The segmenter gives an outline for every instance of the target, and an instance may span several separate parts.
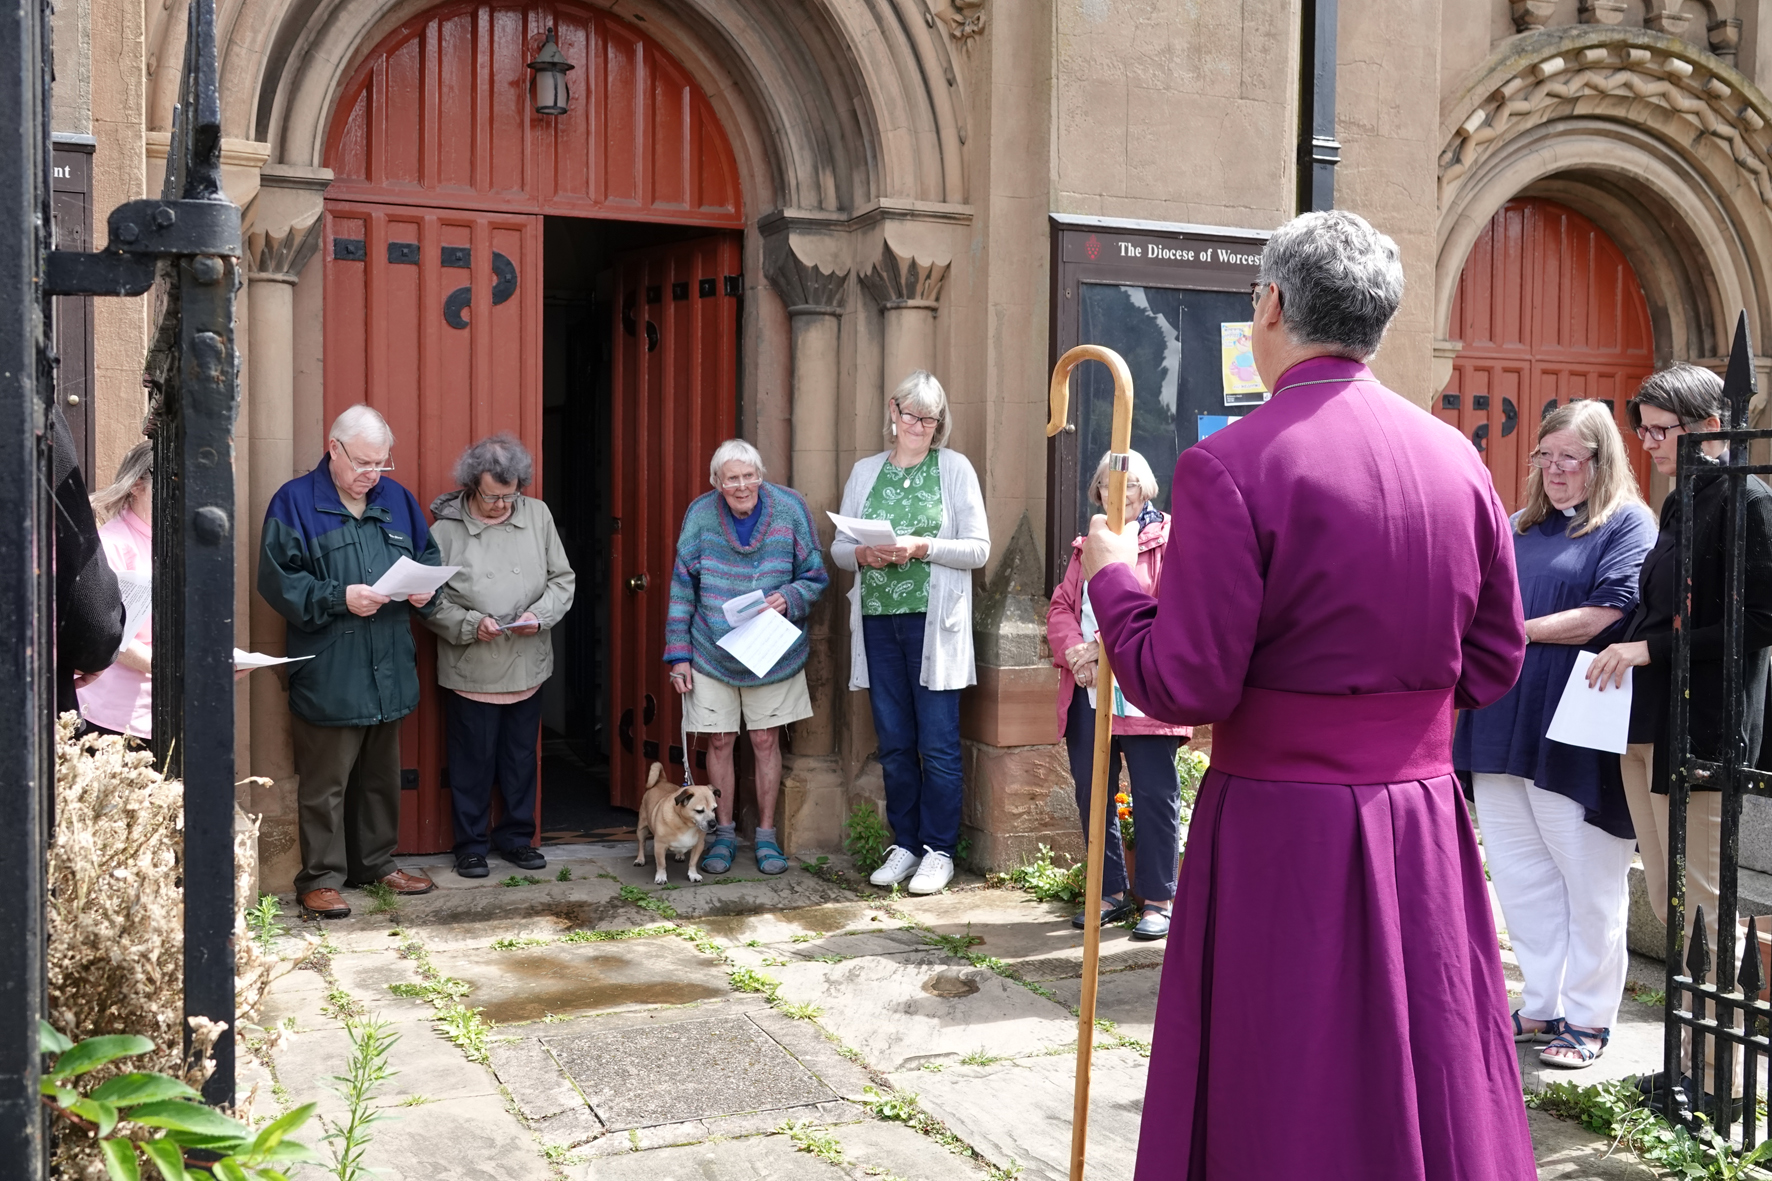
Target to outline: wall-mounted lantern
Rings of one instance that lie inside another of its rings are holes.
[[[567,113],[570,97],[566,73],[575,68],[561,52],[556,42],[554,29],[549,27],[543,44],[536,59],[526,64],[533,73],[532,94],[534,108],[537,114],[556,116]]]

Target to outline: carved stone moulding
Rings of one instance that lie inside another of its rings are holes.
[[[932,309],[937,305],[949,263],[925,261],[899,254],[889,242],[883,242],[881,259],[861,277],[861,282],[882,306],[924,306]]]
[[[1512,18],[1518,32],[1525,32],[1543,28],[1554,12],[1557,0],[1511,0],[1510,6]]]
[[[1612,26],[1619,25],[1623,20],[1627,6],[1624,0],[1581,0],[1579,8],[1579,18],[1582,24],[1594,24]]]
[[[1683,36],[1692,19],[1692,13],[1681,11],[1687,0],[1647,0],[1644,24],[1646,28],[1674,36]]]

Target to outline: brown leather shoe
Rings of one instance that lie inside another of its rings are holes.
[[[348,917],[352,910],[335,888],[321,888],[299,895],[299,901],[302,912],[306,915],[324,919],[337,919]]]
[[[432,891],[436,884],[430,879],[424,876],[409,874],[402,870],[397,870],[380,879],[380,884],[385,885],[399,895],[421,895]]]

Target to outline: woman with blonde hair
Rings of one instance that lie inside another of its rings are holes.
[[[1620,1002],[1629,959],[1625,941],[1634,835],[1614,755],[1550,741],[1546,734],[1578,653],[1635,606],[1638,570],[1655,539],[1655,521],[1638,493],[1620,433],[1604,403],[1575,401],[1544,416],[1530,461],[1526,506],[1510,519],[1528,646],[1520,679],[1508,694],[1486,708],[1462,714],[1454,743],[1454,766],[1472,773],[1477,814],[1490,873],[1526,986],[1513,1020],[1515,1042],[1548,1042],[1539,1058],[1552,1067],[1583,1068],[1601,1056]]]
[[[152,441],[142,440],[125,453],[113,482],[90,497],[106,561],[115,573],[150,572],[152,560]],[[80,709],[87,731],[151,739],[152,703],[151,678],[152,647],[151,620],[120,650],[111,666],[76,688]]]
[[[869,881],[880,887],[910,879],[907,889],[916,895],[940,892],[953,877],[962,802],[962,752],[959,723],[959,692],[976,681],[972,629],[972,571],[985,564],[991,548],[982,492],[972,465],[960,452],[944,447],[952,427],[946,393],[933,374],[916,370],[899,383],[887,401],[884,433],[888,449],[854,464],[841,501],[842,515],[889,522],[895,534],[893,547],[869,547],[839,533],[831,552],[838,567],[859,573],[851,593],[851,689],[869,689],[893,845]]]

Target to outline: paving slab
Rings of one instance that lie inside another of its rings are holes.
[[[568,1014],[625,1007],[682,1004],[727,995],[726,969],[715,958],[696,951],[690,943],[672,936],[582,944],[561,944],[507,951],[478,950],[443,952],[431,956],[436,968],[471,985],[468,1004],[484,1009],[484,1018],[500,1025],[540,1020],[551,1014]]]
[[[1158,968],[1112,972],[1102,975],[1098,987],[1096,1017],[1114,1022],[1119,1033],[1148,1043],[1153,1039],[1156,1007],[1162,973]],[[1080,1003],[1081,979],[1053,981],[1046,985],[1064,1004],[1074,1006]]]
[[[861,956],[898,954],[910,951],[927,951],[931,945],[922,932],[909,927],[886,930],[867,930],[843,932],[804,942],[794,941],[768,944],[769,950],[779,955],[808,960],[830,957],[853,958]]]
[[[981,1067],[948,1067],[939,1073],[903,1072],[889,1076],[893,1087],[919,1093],[922,1105],[993,1164],[1006,1169],[1021,1165],[1023,1181],[1068,1181],[1075,1060],[1072,1055],[1057,1055]],[[1090,1175],[1105,1178],[1129,1178],[1133,1175],[1145,1085],[1147,1061],[1129,1050],[1099,1051],[1093,1056],[1089,1146]]]
[[[861,1102],[867,1100],[866,1090],[873,1082],[872,1076],[862,1067],[838,1053],[838,1043],[831,1040],[820,1026],[810,1021],[791,1018],[774,1009],[760,1009],[747,1014],[750,1020],[792,1055],[836,1094],[846,1100]]]
[[[795,935],[808,933],[833,934],[844,931],[894,929],[904,925],[902,920],[894,917],[881,905],[863,901],[850,900],[824,903],[785,912],[711,916],[698,919],[697,924],[716,940],[733,945],[741,945],[753,939],[764,944],[787,942]]]
[[[572,1037],[546,1037],[544,1041],[611,1132],[696,1119],[797,1106],[837,1099],[837,1095],[752,1022],[743,1017],[726,1017]]]
[[[833,1128],[831,1132],[841,1144],[847,1159],[869,1176],[885,1175],[905,1181],[956,1181],[986,1178],[986,1168],[974,1159],[956,1154],[929,1137],[922,1135],[899,1123],[871,1119],[862,1122]]]
[[[823,1012],[820,1022],[880,1070],[898,1070],[928,1062],[955,1061],[981,1048],[997,1056],[1013,1057],[1042,1052],[1074,1038],[1070,1015],[1060,1006],[996,974],[949,957],[933,954],[859,958],[836,964],[800,963],[768,969],[781,984],[779,995],[788,1001],[818,1005]]]
[[[795,1149],[788,1137],[771,1135],[608,1156],[568,1168],[565,1175],[573,1181],[847,1181],[848,1172]]]
[[[431,1103],[392,1111],[376,1126],[364,1161],[378,1181],[550,1181],[553,1174],[530,1133],[493,1096]]]
[[[574,1110],[586,1110],[586,1104],[545,1045],[534,1037],[517,1037],[497,1041],[490,1049],[490,1066],[526,1120],[539,1121]]]
[[[1625,1151],[1613,1149],[1610,1139],[1594,1134],[1578,1124],[1529,1109],[1527,1114],[1540,1181],[1654,1181],[1667,1175]]]
[[[339,984],[370,1012],[396,1026],[431,1022],[435,1016],[435,1009],[428,1001],[395,995],[390,988],[396,984],[415,984],[421,981],[413,961],[401,957],[394,951],[385,949],[375,952],[364,952],[334,957],[332,971]]]
[[[582,1105],[574,1109],[564,1111],[534,1124],[534,1132],[544,1146],[558,1146],[573,1148],[592,1142],[605,1135],[606,1130],[590,1109]]]

